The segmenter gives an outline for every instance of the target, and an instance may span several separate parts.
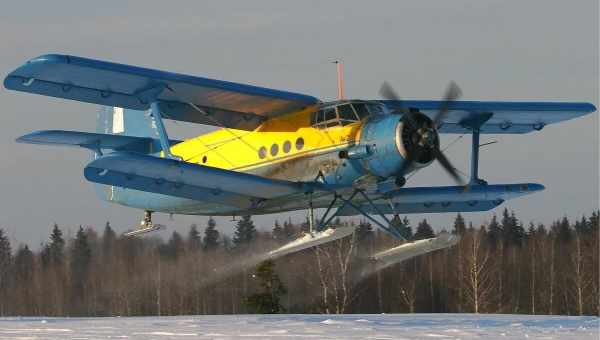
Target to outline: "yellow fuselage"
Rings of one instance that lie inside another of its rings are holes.
[[[312,127],[310,123],[310,115],[314,108],[312,108],[268,120],[253,131],[249,131],[230,129],[222,129],[196,137],[175,145],[171,148],[171,152],[187,162],[224,169],[245,172],[256,172],[261,173],[260,169],[273,165],[333,152],[338,149],[346,147],[358,140],[362,123],[357,122],[343,126],[337,126],[324,129]],[[283,172],[264,174],[269,177],[293,180],[298,178],[289,178],[289,173]]]

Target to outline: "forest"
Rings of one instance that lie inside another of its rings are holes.
[[[400,244],[365,221],[335,220],[332,227],[356,227],[355,232],[349,237],[258,265],[257,256],[294,239],[307,230],[308,222],[276,221],[273,226],[256,226],[249,215],[238,220],[234,235],[222,235],[214,219],[209,219],[207,224],[174,231],[166,241],[154,236],[128,237],[118,235],[110,224],[97,228],[79,228],[72,238],[66,237],[64,227],[50,226],[48,240],[34,251],[26,244],[12,244],[0,227],[0,316],[111,316],[228,314],[266,312],[259,305],[265,296],[278,307],[267,312],[306,313],[507,313],[581,315],[600,315],[599,257],[600,239],[598,221],[600,210],[573,221],[563,217],[548,225],[522,222],[513,211],[505,210],[501,215],[491,217],[488,223],[475,226],[458,213],[443,229],[462,237],[456,246],[424,255],[378,270],[369,257],[373,252]],[[416,222],[395,216],[391,224],[415,240],[434,237],[434,230],[424,218]]]

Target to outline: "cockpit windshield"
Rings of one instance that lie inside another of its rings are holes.
[[[372,114],[384,114],[384,109],[381,104],[369,102],[357,102],[340,102],[328,105],[313,113],[311,117],[311,125],[320,128],[329,128],[337,126],[343,126],[361,121],[361,120]]]

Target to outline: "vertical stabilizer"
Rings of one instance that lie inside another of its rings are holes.
[[[140,137],[149,137],[155,139],[153,150],[160,150],[159,135],[154,121],[148,111],[131,110],[118,107],[114,107],[102,106],[97,115],[96,128],[97,133],[121,135]],[[117,187],[99,184],[95,184],[96,192],[101,199],[109,201],[119,201],[119,197],[125,189]],[[94,158],[98,158],[99,154],[94,154]]]
[[[159,138],[155,123],[147,111],[142,111],[125,109],[118,107],[109,107],[103,106],[98,113],[97,118],[96,132],[100,133],[144,137]]]

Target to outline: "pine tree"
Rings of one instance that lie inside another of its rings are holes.
[[[171,236],[166,245],[161,248],[160,253],[164,256],[170,259],[175,260],[184,252],[185,245],[182,236],[176,231],[174,231]]]
[[[412,227],[411,229],[410,222],[406,216],[402,219],[400,219],[399,215],[395,215],[390,222],[390,226],[399,232],[405,239],[410,240],[413,238]]]
[[[202,238],[199,231],[198,232],[197,226],[196,224],[192,224],[189,231],[187,240],[188,248],[191,251],[196,251],[202,248]]]
[[[599,227],[600,210],[597,210],[593,212],[589,220],[590,228],[593,232],[595,230],[597,231]]]
[[[256,230],[252,220],[251,221],[251,216],[247,215],[242,217],[241,221],[238,221],[234,235],[233,241],[236,246],[245,245],[249,244],[255,239],[256,235]]]
[[[274,239],[279,241],[283,241],[287,238],[283,228],[281,226],[278,221],[279,220],[275,220],[274,226],[272,230],[272,234]]]
[[[55,264],[59,265],[63,263],[64,259],[64,252],[65,242],[63,238],[63,233],[55,222],[52,231],[50,238],[51,241],[49,245],[49,251],[50,261]]]
[[[85,295],[85,288],[88,278],[92,253],[88,241],[88,236],[81,226],[80,226],[73,243],[73,246],[70,253],[71,290],[73,299],[72,301],[75,306],[80,306],[74,308],[81,308],[81,301]]]
[[[426,239],[435,237],[435,234],[432,228],[425,219],[423,221],[419,223],[416,231],[414,235],[414,240]]]
[[[15,276],[17,282],[27,283],[31,281],[33,277],[34,273],[34,255],[27,245],[26,245],[19,248],[15,256],[14,262],[15,268]]]
[[[50,247],[48,243],[42,243],[41,245],[40,258],[43,269],[47,269],[50,265],[52,263]]]
[[[256,313],[265,314],[273,314],[283,312],[284,308],[281,304],[281,296],[287,293],[287,291],[274,269],[275,265],[272,260],[267,260],[258,265],[256,276],[260,281],[262,292],[249,296],[246,300],[246,305]]]
[[[215,220],[211,217],[208,221],[207,227],[205,228],[204,235],[204,250],[209,251],[216,250],[219,246],[219,240],[220,234],[216,228],[216,224]]]
[[[492,249],[495,249],[498,245],[499,242],[501,242],[503,233],[501,225],[498,223],[497,216],[493,215],[492,219],[489,224],[488,229],[488,242]]]
[[[11,245],[8,237],[4,234],[4,230],[0,228],[0,299],[1,299],[5,289],[9,286],[8,285],[10,275],[10,271],[12,264],[12,256]],[[2,314],[3,310],[0,310],[0,314]]]
[[[572,233],[570,225],[570,223],[565,215],[562,220],[556,224],[556,233],[558,241],[563,243],[565,244],[571,241],[572,237]]]
[[[109,222],[107,221],[103,232],[102,241],[102,250],[104,257],[109,256],[112,250],[117,237]]]
[[[533,222],[530,222],[529,227],[527,231],[526,235],[528,239],[535,237],[537,230]]]
[[[292,223],[291,219],[289,219],[283,223],[283,229],[286,239],[290,240],[294,238],[297,234],[297,230],[293,223]],[[307,223],[307,229],[303,231],[308,231],[309,227],[308,226],[308,222]],[[307,216],[307,222],[308,218]]]
[[[513,210],[510,214],[506,207],[503,212],[502,221],[501,220],[502,226],[503,236],[504,240],[507,245],[513,245],[520,246],[522,245],[522,241],[525,235],[525,232],[523,227],[516,217]]]
[[[592,231],[592,225],[584,215],[579,221],[576,221],[574,227],[578,234],[585,234]]]
[[[455,234],[459,235],[461,236],[465,234],[466,228],[465,220],[464,219],[460,213],[458,213],[455,219],[454,224],[454,228],[452,233]]]
[[[4,230],[0,228],[0,270],[1,272],[4,268],[8,269],[10,265],[12,262],[12,253],[11,246],[10,242],[8,238],[4,233]]]

